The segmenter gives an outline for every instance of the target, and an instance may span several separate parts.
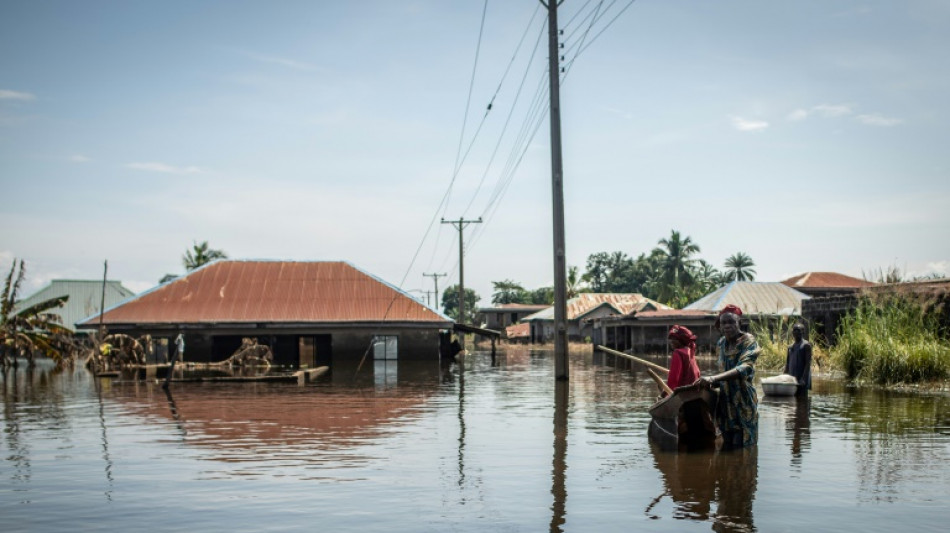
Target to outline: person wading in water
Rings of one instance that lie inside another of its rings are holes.
[[[757,407],[757,394],[753,383],[755,362],[760,352],[755,339],[750,333],[744,333],[740,330],[739,319],[743,311],[737,306],[729,304],[721,311],[715,323],[722,335],[717,344],[719,355],[718,362],[721,373],[711,376],[700,377],[694,384],[710,388],[714,385],[718,385],[717,421],[724,439],[723,444],[727,447],[740,447],[756,445],[758,420]]]

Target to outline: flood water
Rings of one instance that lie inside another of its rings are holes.
[[[357,380],[353,369],[334,368],[329,380],[310,386],[276,383],[173,383],[169,395],[156,383],[102,379],[99,386],[85,370],[58,372],[44,366],[4,373],[0,447],[0,522],[4,531],[126,530],[171,531],[276,531],[299,530],[384,532],[525,531],[945,531],[950,519],[950,401],[946,395],[911,395],[845,387],[840,381],[818,377],[808,400],[761,398],[759,445],[749,451],[678,453],[660,450],[647,439],[648,409],[657,391],[648,377],[591,352],[572,353],[569,385],[553,379],[553,352],[511,348],[493,360],[485,351],[468,355],[462,364],[419,363],[364,367]]]

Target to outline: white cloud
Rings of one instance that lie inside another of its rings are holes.
[[[867,114],[857,115],[856,120],[866,125],[888,127],[897,125],[903,122],[901,119],[886,117],[875,113]]]
[[[618,116],[624,119],[632,119],[633,116],[632,113],[620,109],[603,106],[601,106],[601,109],[607,112]]]
[[[92,160],[88,157],[81,154],[74,154],[68,158],[70,162],[83,163],[91,161]]]
[[[787,117],[788,120],[794,121],[798,121],[806,119],[810,113],[806,110],[802,109],[796,109],[790,113]]]
[[[813,107],[813,112],[824,117],[828,118],[842,116],[851,114],[853,112],[850,106],[845,104],[829,105],[831,104],[821,104]]]
[[[200,168],[195,166],[181,167],[166,164],[157,162],[143,162],[141,163],[130,163],[126,165],[128,168],[152,172],[175,174],[196,174],[205,172]]]
[[[36,96],[30,93],[14,91],[12,90],[0,89],[0,100],[10,100],[31,101],[36,99]]]
[[[769,126],[768,122],[755,120],[750,120],[739,117],[732,117],[732,123],[735,128],[740,131],[760,131],[765,130]]]
[[[247,57],[261,62],[278,65],[297,70],[308,71],[313,71],[318,70],[318,67],[307,63],[291,59],[252,53],[248,53]]]
[[[799,121],[804,120],[810,116],[815,115],[825,118],[832,118],[849,115],[853,113],[852,106],[845,104],[820,104],[807,109],[798,108],[787,115],[787,119],[793,121]]]
[[[931,262],[927,263],[926,268],[932,273],[942,276],[946,276],[950,275],[950,260],[943,260],[941,261]]]

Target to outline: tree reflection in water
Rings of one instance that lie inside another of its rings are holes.
[[[754,531],[752,507],[757,485],[758,463],[758,447],[734,450],[690,452],[686,453],[662,449],[657,443],[651,441],[651,450],[656,468],[660,471],[665,491],[654,499],[644,512],[652,519],[662,518],[654,510],[668,495],[673,505],[672,518],[701,521],[713,520],[713,531]]]

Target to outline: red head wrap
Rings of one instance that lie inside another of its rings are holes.
[[[728,304],[720,311],[716,319],[714,326],[719,329],[720,321],[720,317],[724,314],[730,313],[735,315],[738,317],[743,315],[742,310],[737,306],[732,304]]]
[[[678,340],[687,346],[698,338],[688,328],[674,324],[669,331],[668,338]]]
[[[742,316],[742,309],[737,306],[732,304],[728,304],[719,312],[719,316],[724,315],[722,314],[729,313],[734,314],[738,316]]]

